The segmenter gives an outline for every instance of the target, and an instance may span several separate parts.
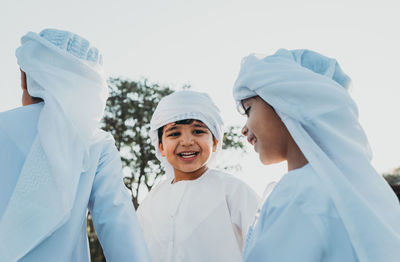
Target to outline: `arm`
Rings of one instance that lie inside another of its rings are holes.
[[[151,261],[150,256],[144,241],[143,234],[139,225],[130,196],[123,182],[121,162],[119,154],[114,144],[112,138],[104,144],[104,146],[95,177],[89,202],[89,208],[96,231],[107,261],[115,262],[127,261],[142,262]]]

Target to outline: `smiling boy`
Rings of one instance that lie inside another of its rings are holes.
[[[400,242],[400,208],[396,197],[388,185],[371,164],[371,151],[366,135],[358,121],[358,108],[348,91],[350,79],[343,71],[336,60],[310,50],[292,50],[280,49],[275,54],[263,57],[250,55],[243,59],[240,72],[234,86],[233,94],[241,112],[248,117],[242,131],[257,152],[262,163],[266,165],[286,161],[288,171],[276,185],[263,204],[248,234],[243,258],[243,262],[277,261],[282,262],[326,262],[339,261],[354,262],[399,262]]]
[[[144,231],[146,241],[154,261],[194,262],[199,261],[240,261],[242,254],[244,239],[258,205],[258,197],[246,184],[232,176],[217,170],[209,168],[222,145],[222,121],[218,109],[207,94],[191,91],[180,91],[163,98],[160,102],[151,120],[151,135],[153,143],[157,150],[157,155],[166,168],[167,179],[162,182],[152,190],[140,206],[138,210],[138,217]]]
[[[218,140],[215,139],[205,124],[200,121],[192,119],[189,119],[167,124],[167,125],[158,129],[160,145],[159,143],[161,155],[166,158],[169,163],[174,167],[174,183],[183,180],[194,180],[200,177],[207,169],[207,163],[211,153],[216,151]],[[183,142],[180,141],[183,136]]]

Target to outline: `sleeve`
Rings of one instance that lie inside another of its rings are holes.
[[[295,205],[278,208],[276,206],[267,216],[265,211],[261,215],[257,226],[252,235],[255,239],[250,241],[250,245],[246,247],[245,262],[275,261],[284,262],[318,262],[322,261],[323,257],[325,243],[320,231],[316,225],[315,221],[315,217],[305,214],[300,207]]]
[[[139,206],[137,210],[136,211],[137,216],[139,224],[140,224],[143,229],[144,221],[143,216],[144,218],[144,213],[146,213],[146,211],[144,203],[142,202]]]
[[[150,191],[146,196],[145,198],[140,204],[137,210],[136,209],[136,213],[138,220],[138,221],[143,231],[144,235],[145,235],[146,231],[146,222],[150,221],[147,219],[149,218],[148,213],[149,213],[148,206],[149,199],[151,196],[149,195],[153,192]],[[145,238],[146,240],[146,237]]]
[[[235,178],[233,181],[234,185],[230,184],[229,193],[227,197],[228,206],[232,222],[237,240],[242,251],[245,241],[247,232],[254,219],[256,212],[260,202],[260,198],[248,185],[241,181]]]
[[[151,261],[150,256],[143,237],[128,190],[123,183],[122,170],[120,157],[112,139],[104,144],[104,146],[96,173],[89,202],[89,208],[96,231],[107,261],[116,262],[128,261],[133,262],[144,262]]]

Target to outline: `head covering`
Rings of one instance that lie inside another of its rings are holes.
[[[28,91],[31,96],[43,98],[44,102],[38,121],[38,133],[25,162],[15,189],[5,212],[0,222],[0,254],[8,254],[7,261],[16,261],[68,220],[73,205],[80,176],[89,166],[89,146],[100,134],[98,126],[103,114],[108,93],[107,83],[102,71],[102,57],[97,49],[90,44],[87,40],[73,33],[52,29],[45,29],[39,34],[29,32],[21,38],[21,45],[16,51],[19,66],[26,73]],[[1,248],[8,249],[3,252]]]
[[[291,135],[307,159],[322,181],[322,185],[329,193],[334,203],[348,233],[358,258],[360,262],[385,261],[398,261],[400,252],[400,207],[390,187],[371,165],[371,151],[365,134],[358,121],[358,112],[357,107],[347,91],[350,80],[335,60],[309,50],[299,50],[289,51],[281,48],[274,55],[259,58],[254,55],[249,55],[243,59],[240,72],[234,85],[233,94],[237,102],[250,97],[259,96],[274,108],[289,131]]]
[[[216,155],[222,149],[223,133],[223,121],[220,115],[220,111],[214,103],[208,94],[200,92],[187,90],[183,91],[177,91],[161,99],[152,117],[150,124],[150,135],[152,143],[156,150],[156,156],[163,164],[166,169],[166,173],[169,178],[174,178],[173,168],[168,162],[165,157],[162,157],[159,147],[158,129],[170,123],[187,119],[193,119],[202,121],[207,126],[218,142],[217,149],[210,160],[209,165],[215,164]]]

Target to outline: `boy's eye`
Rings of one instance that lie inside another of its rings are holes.
[[[247,108],[245,108],[244,113],[248,118],[249,116],[251,107],[250,106]]]
[[[206,132],[202,130],[201,130],[194,130],[193,133],[196,134],[201,134]]]
[[[167,134],[167,137],[175,137],[180,135],[180,133],[178,132],[175,132]]]

